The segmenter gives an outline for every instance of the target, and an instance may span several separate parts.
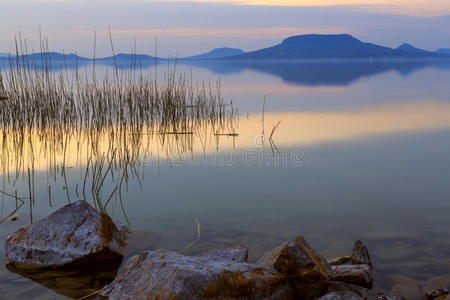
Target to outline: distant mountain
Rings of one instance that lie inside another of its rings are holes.
[[[101,61],[104,60],[114,60],[115,57],[116,61],[134,61],[132,60],[141,61],[153,60],[156,58],[154,57],[149,55],[143,54],[130,54],[120,53],[113,56],[96,59]]]
[[[144,54],[130,54],[120,53],[113,56],[95,59],[100,63],[110,66],[116,66],[121,69],[124,69],[140,67],[147,67],[155,63],[155,60],[160,60],[160,58],[156,58],[152,56]]]
[[[197,60],[212,59],[223,58],[238,55],[245,53],[242,49],[224,47],[222,48],[218,48],[214,49],[209,52],[194,56],[184,58],[182,59],[193,60]]]
[[[82,61],[86,61],[90,59],[88,58],[82,57],[72,53],[70,54],[64,54],[56,52],[41,52],[39,53],[34,53],[30,54],[20,55],[18,57],[19,60],[27,59],[30,61],[48,60],[55,61],[77,61],[75,60]]]
[[[439,49],[435,51],[436,53],[450,55],[450,48],[443,48]]]
[[[381,46],[375,44],[362,42],[348,34],[327,35],[309,34],[290,37],[286,39],[281,43],[272,47],[230,57],[233,59],[344,59],[367,58],[392,58],[415,57],[440,57],[440,54],[430,53],[422,53],[401,51]]]
[[[432,52],[421,49],[415,47],[408,43],[403,43],[402,45],[395,49],[396,50],[405,52],[416,53],[421,53],[423,54],[430,53]]]
[[[0,57],[9,57],[10,54],[8,53],[0,53]]]
[[[20,55],[17,57],[12,55],[10,60],[8,57],[0,57],[0,65],[3,67],[8,67],[11,63],[14,65],[24,66],[34,68],[45,68],[49,67],[55,70],[63,68],[75,68],[78,66],[89,64],[91,60],[88,58],[82,57],[75,54],[63,54],[56,52],[43,52],[41,53],[36,53]]]
[[[305,59],[365,59],[388,58],[392,59],[399,58],[450,58],[450,48],[443,48],[434,52],[422,50],[406,43],[395,49],[361,41],[348,34],[339,34],[329,35],[309,34],[289,37],[284,40],[280,44],[267,48],[249,52],[234,48],[217,48],[204,54],[178,59],[179,60],[205,62],[209,60],[252,60]],[[81,57],[76,54],[63,54],[56,52],[44,52],[22,55],[12,60],[13,65],[18,60],[20,65],[24,63],[39,68],[46,65],[41,62],[47,60],[51,61],[51,67],[59,68],[70,67],[76,67],[80,64],[88,64],[93,62],[92,58]],[[99,63],[120,68],[127,68],[151,66],[157,61],[166,60],[176,60],[176,58],[161,58],[143,54],[131,54],[121,53],[114,56],[99,58],[95,58]],[[0,53],[0,61],[2,66],[10,65],[6,53]],[[234,66],[229,70],[233,72]]]

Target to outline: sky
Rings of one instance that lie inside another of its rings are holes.
[[[92,57],[94,53],[94,31],[96,36],[96,57],[112,55],[108,31],[110,26],[116,53],[130,53],[136,44],[137,53],[155,54],[155,41],[157,41],[157,54],[162,57],[173,56],[182,57],[202,53],[218,47],[233,47],[249,51],[271,46],[281,42],[284,38],[294,35],[313,33],[327,34],[348,33],[363,41],[372,42],[390,47],[396,47],[405,42],[429,50],[440,48],[450,48],[450,0],[245,0],[231,0],[227,1],[205,0],[194,1],[112,0],[0,0],[0,52],[9,52],[14,50],[14,38],[19,35],[26,39],[28,52],[39,51],[39,31],[48,38],[50,50]]]

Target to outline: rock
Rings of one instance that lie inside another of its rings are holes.
[[[367,247],[359,240],[358,240],[356,241],[355,242],[354,247],[352,255],[352,263],[356,265],[357,264],[366,264],[372,266],[371,260],[369,254]]]
[[[405,298],[389,294],[379,291],[372,290],[357,286],[341,282],[336,282],[330,281],[324,293],[318,300],[404,300]]]
[[[101,299],[221,299],[296,299],[294,292],[286,280],[276,270],[259,267],[252,264],[235,262],[223,260],[211,260],[206,257],[185,256],[174,252],[158,250],[140,253],[127,260],[113,282],[102,289],[99,295]]]
[[[419,288],[418,282],[415,280],[410,278],[403,275],[391,275],[390,278],[394,283],[394,284],[391,290],[391,293],[397,295],[402,296],[409,300],[416,300],[423,299],[423,297]]]
[[[439,289],[429,292],[425,293],[425,296],[427,300],[431,300],[438,299],[438,300],[445,299],[449,297],[450,290],[447,288],[441,288],[443,289]]]
[[[7,237],[5,247],[8,263],[13,265],[17,268],[55,267],[75,263],[97,262],[101,260],[120,258],[124,255],[124,251],[127,241],[129,229],[122,225],[120,232],[112,220],[108,216],[97,211],[86,202],[81,200],[65,206],[49,216],[31,225],[24,227]]]
[[[327,260],[328,264],[331,266],[341,265],[350,264],[352,263],[352,257],[350,256],[343,256],[339,257],[333,258]]]
[[[300,236],[282,244],[265,254],[256,264],[265,268],[272,268],[284,275],[295,288],[297,293],[304,299],[312,299],[321,292],[321,290],[325,287],[328,280],[332,276],[332,271],[326,260],[320,255],[313,250],[303,237]]]
[[[358,265],[346,265],[332,266],[332,280],[335,281],[345,282],[351,284],[361,286],[369,289],[373,287],[373,280],[372,271],[370,266],[366,264],[362,264]]]
[[[333,274],[331,280],[336,281],[343,282],[371,289],[373,285],[373,276],[371,260],[366,246],[358,239],[355,243],[352,256],[344,256],[332,259],[328,261],[332,267]]]
[[[201,257],[204,257],[210,260],[221,260],[239,262],[247,262],[248,256],[248,248],[244,246],[236,245],[237,246],[233,246],[225,247],[220,249],[216,249],[208,251],[197,256]]]
[[[444,275],[440,276],[435,276],[428,279],[422,288],[422,293],[425,295],[433,292],[437,290],[444,289],[450,287],[450,276],[448,275]]]

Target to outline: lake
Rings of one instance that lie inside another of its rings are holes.
[[[177,62],[175,72],[192,77],[193,83],[211,82],[213,91],[220,78],[221,95],[236,111],[232,122],[221,127],[221,132],[206,126],[195,129],[195,134],[174,134],[162,139],[157,136],[145,136],[143,143],[138,145],[135,168],[120,196],[114,190],[114,180],[107,175],[100,192],[104,200],[109,199],[108,213],[114,220],[129,224],[134,230],[151,230],[160,234],[161,238],[154,247],[194,253],[206,249],[232,244],[242,244],[249,247],[249,260],[254,261],[274,246],[297,235],[303,235],[316,250],[329,257],[350,254],[355,240],[360,239],[368,246],[374,266],[375,287],[388,290],[392,287],[392,275],[402,275],[415,280],[423,287],[431,277],[450,285],[450,83],[450,61],[415,60],[386,61],[349,61]],[[31,153],[2,152],[2,191],[27,198],[29,190],[27,165],[16,162],[25,157],[34,163],[32,212],[34,220],[47,215],[68,203],[68,195],[71,200],[82,199],[81,189],[88,159],[83,153],[93,145],[79,140],[65,140],[68,151],[45,149],[43,140],[30,133],[34,149]],[[1,298],[64,298],[62,294],[5,269],[4,238],[13,228],[30,223],[30,201],[25,199],[17,221],[6,221],[0,225],[0,280]],[[142,72],[155,74],[162,83],[168,70],[176,66],[160,63],[155,71],[155,65],[144,65]],[[3,193],[1,197],[0,220],[16,209],[17,202]],[[108,136],[100,135],[96,143],[101,152],[108,146]],[[98,76],[106,76],[108,65],[98,65]],[[65,163],[65,179],[61,175],[58,160]]]

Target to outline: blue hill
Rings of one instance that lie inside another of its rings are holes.
[[[415,47],[408,43],[403,43],[402,45],[395,49],[395,50],[412,53],[426,54],[430,54],[432,52],[421,49]]]
[[[224,47],[222,48],[217,48],[210,51],[209,52],[194,56],[184,58],[182,59],[193,60],[197,60],[212,59],[223,58],[238,55],[245,53],[242,49]]]
[[[83,57],[82,57],[72,53],[70,54],[64,54],[56,52],[42,52],[38,53],[34,53],[30,54],[20,55],[18,57],[19,60],[23,60],[23,59],[31,61],[47,60],[56,61],[65,61],[63,60],[70,61],[86,61],[90,59]]]
[[[421,53],[401,51],[386,47],[380,46],[375,44],[363,42],[347,34],[327,35],[309,34],[290,37],[284,40],[282,43],[269,48],[254,51],[231,57],[234,59],[331,59],[379,58],[425,57],[439,57],[439,54],[429,53]]]
[[[133,61],[131,60],[142,61],[153,60],[156,58],[154,57],[149,55],[143,54],[130,54],[120,53],[113,56],[96,59],[99,60],[114,60],[114,58],[118,61]]]
[[[433,52],[423,50],[406,43],[395,49],[361,41],[348,34],[322,35],[316,34],[309,34],[290,37],[284,40],[280,44],[267,48],[249,52],[234,48],[218,48],[206,53],[179,59],[183,60],[261,60],[284,59],[360,59],[383,58],[450,58],[450,49],[443,48]],[[91,63],[93,59],[79,56],[76,54],[63,54],[56,52],[45,52],[22,55],[12,60],[14,64],[18,58],[19,64],[25,63],[39,67],[43,60],[52,61],[52,66],[57,65],[65,66]],[[167,60],[144,54],[129,54],[121,53],[114,56],[99,58],[95,60],[106,65],[116,65],[121,68],[126,68],[138,66],[148,66],[154,64],[158,60]],[[0,60],[4,66],[8,64],[8,57],[0,55]]]
[[[440,49],[439,49],[435,52],[437,53],[446,55],[450,55],[450,48],[442,48]]]

